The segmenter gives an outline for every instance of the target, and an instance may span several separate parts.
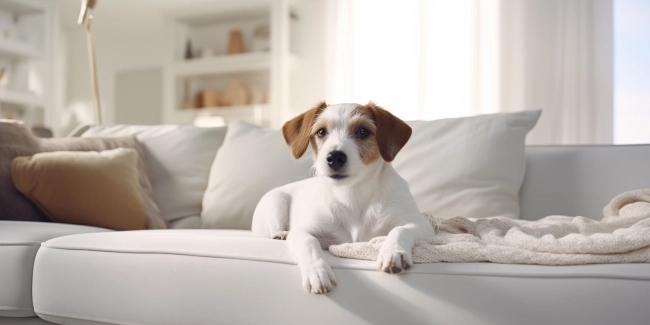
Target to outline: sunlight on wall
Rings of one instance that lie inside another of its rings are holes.
[[[425,10],[427,17],[425,24],[425,38],[426,50],[423,54],[424,60],[424,106],[428,108],[424,110],[424,118],[429,119],[467,115],[472,111],[474,85],[473,78],[476,65],[473,54],[474,47],[473,40],[474,25],[473,21],[474,3],[470,1],[436,1],[425,3]]]
[[[353,57],[354,63],[354,82],[352,86],[354,91],[354,102],[364,102],[370,99],[398,114],[405,119],[414,119],[418,117],[419,79],[420,34],[419,25],[419,3],[415,1],[406,1],[398,3],[394,1],[356,1],[352,9],[355,14],[355,19],[353,28],[354,48]]]
[[[34,62],[29,65],[28,76],[28,89],[34,93],[41,96],[44,94],[43,77],[43,71],[45,70],[44,63],[40,60],[34,60]]]
[[[341,2],[336,19],[336,37],[332,68],[333,72],[333,88],[328,99],[334,102],[366,102],[371,99],[403,119],[435,119],[498,112],[499,94],[499,2],[470,0],[446,1],[435,0],[427,1],[354,0]]]

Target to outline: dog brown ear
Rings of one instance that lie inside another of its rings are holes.
[[[285,141],[289,147],[294,160],[300,158],[305,152],[309,144],[309,140],[312,126],[315,118],[327,107],[327,104],[323,101],[313,108],[285,123],[282,128],[282,133]]]
[[[390,162],[394,159],[397,154],[409,139],[412,133],[412,128],[403,121],[387,111],[371,102],[370,102],[365,106],[372,111],[374,117],[377,130],[376,133],[376,139],[381,156],[385,161]]]

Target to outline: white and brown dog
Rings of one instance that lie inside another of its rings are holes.
[[[260,201],[255,211],[251,230],[258,236],[286,240],[296,258],[302,274],[302,284],[307,293],[327,293],[336,287],[335,275],[323,256],[322,250],[333,244],[366,241],[378,236],[387,236],[377,258],[379,269],[389,273],[399,273],[412,267],[411,251],[416,241],[433,236],[433,229],[420,212],[405,180],[399,176],[390,163],[412,135],[411,128],[404,122],[371,102],[366,105],[350,104],[327,105],[323,103],[289,121],[282,127],[282,132],[294,158],[301,158],[310,143],[314,154],[315,177],[289,184],[269,191]]]

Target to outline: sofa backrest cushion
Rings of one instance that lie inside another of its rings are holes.
[[[525,139],[527,134],[535,125],[540,114],[538,110],[512,113],[491,114],[460,118],[408,122],[414,131],[411,138],[392,163],[397,172],[409,183],[410,189],[421,211],[438,218],[449,218],[457,216],[480,218],[499,216],[518,218],[520,213],[518,194],[525,174]]]
[[[193,126],[165,125],[148,126],[126,125],[116,125],[112,126],[92,126],[81,137],[92,137],[101,136],[105,137],[131,135],[135,135],[144,148],[149,164],[150,176],[155,199],[158,204],[162,218],[169,222],[190,216],[200,215],[202,199],[207,186],[211,166],[217,151],[223,142],[226,133],[227,127],[201,128]]]
[[[594,219],[602,219],[604,207],[617,195],[625,191],[637,189],[650,188],[650,144],[645,145],[605,145],[583,146],[530,146],[526,148],[527,168],[524,183],[520,192],[521,219],[535,220],[548,215],[565,215],[574,216],[578,215]]]
[[[287,146],[284,141],[280,130],[264,128],[240,121],[234,121],[229,124],[226,138],[213,163],[210,174],[209,184],[203,200],[203,209],[201,216],[204,228],[230,229],[251,229],[252,217],[257,204],[265,193],[276,187],[310,177],[311,158],[312,154],[310,150],[297,160],[293,159]]]

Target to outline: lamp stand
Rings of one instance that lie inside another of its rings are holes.
[[[102,124],[102,117],[100,104],[100,100],[97,76],[96,59],[95,51],[94,40],[92,29],[92,20],[93,22],[92,8],[88,8],[88,18],[85,25],[89,63],[91,81],[91,85],[95,110],[95,122],[98,124]]]

